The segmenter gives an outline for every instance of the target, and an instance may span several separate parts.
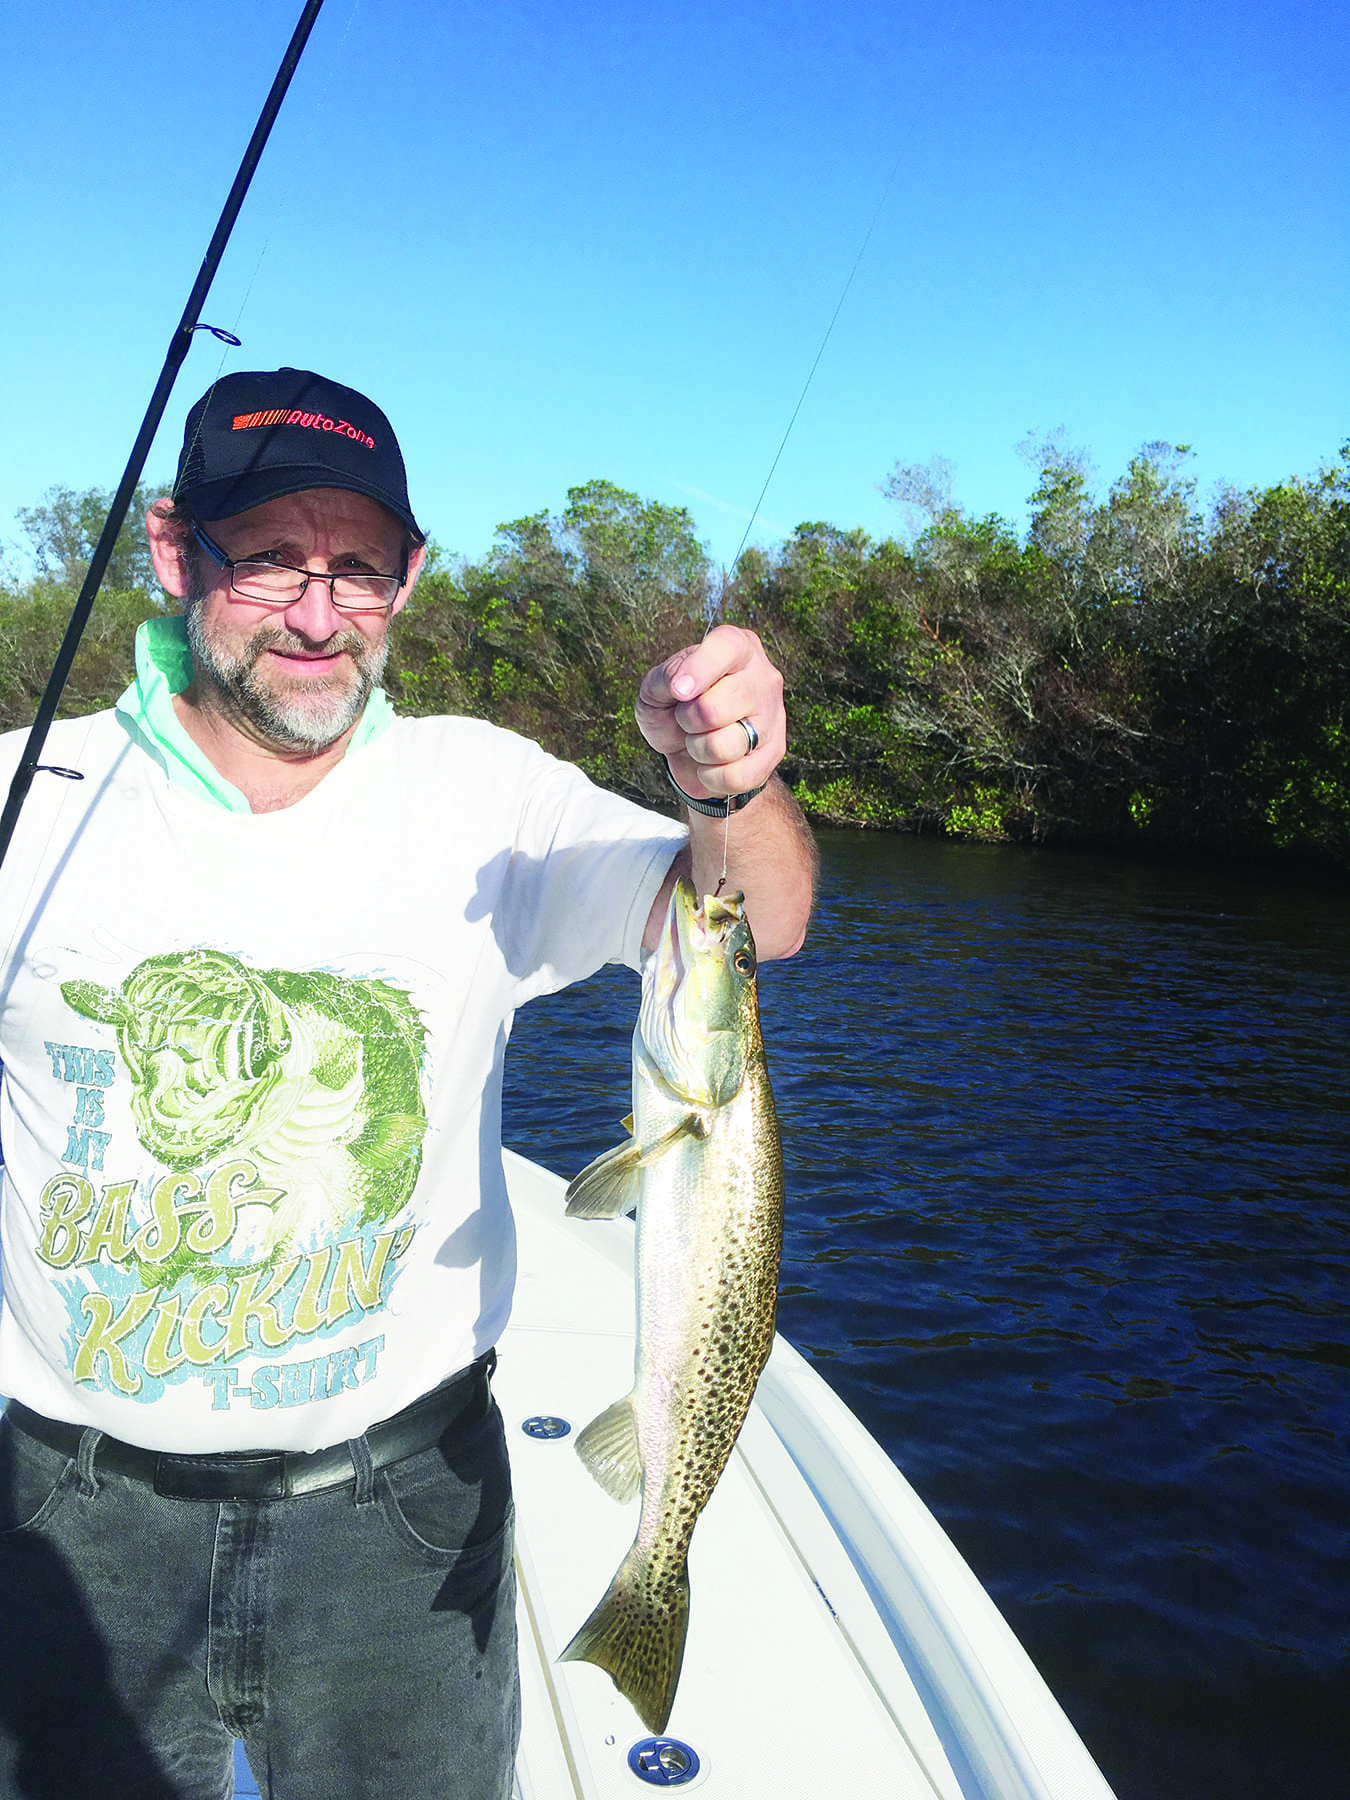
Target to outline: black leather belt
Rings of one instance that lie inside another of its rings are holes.
[[[94,1470],[124,1475],[151,1485],[159,1495],[182,1500],[227,1501],[266,1501],[299,1496],[354,1482],[357,1470],[346,1442],[312,1452],[260,1451],[190,1455],[153,1451],[102,1434],[95,1449]],[[375,1471],[432,1446],[453,1428],[466,1427],[485,1418],[491,1404],[490,1377],[496,1363],[495,1349],[391,1418],[370,1426],[364,1435]],[[4,1412],[14,1427],[51,1448],[75,1459],[85,1428],[47,1418],[10,1399]]]

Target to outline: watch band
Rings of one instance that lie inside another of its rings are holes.
[[[741,810],[760,793],[767,784],[763,784],[739,794],[724,797],[717,800],[697,799],[689,795],[677,784],[667,762],[665,766],[669,785],[691,810],[712,818],[724,818]]]

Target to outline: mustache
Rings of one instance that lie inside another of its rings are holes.
[[[252,668],[268,651],[277,651],[283,654],[319,654],[332,655],[346,652],[359,664],[365,660],[371,647],[356,629],[338,630],[325,640],[314,640],[281,626],[263,626],[248,641],[246,648],[247,667]]]

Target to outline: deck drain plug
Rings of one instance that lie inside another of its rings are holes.
[[[688,1745],[678,1740],[663,1737],[645,1739],[633,1745],[628,1754],[628,1767],[643,1781],[651,1785],[672,1787],[689,1782],[698,1774],[700,1763],[696,1752]]]
[[[521,1427],[524,1433],[535,1439],[560,1439],[570,1434],[571,1426],[567,1420],[555,1416],[537,1415],[525,1419]]]

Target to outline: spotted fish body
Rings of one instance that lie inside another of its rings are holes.
[[[568,1214],[600,1218],[637,1208],[637,1348],[635,1388],[580,1433],[577,1451],[600,1484],[619,1501],[643,1495],[637,1536],[604,1598],[563,1653],[563,1660],[587,1660],[607,1670],[651,1731],[660,1734],[668,1721],[682,1661],[689,1607],[687,1557],[694,1526],[730,1455],[772,1344],[783,1216],[783,1162],[758,1021],[754,946],[740,896],[699,901],[683,879],[672,897],[660,944],[647,964],[633,1049],[632,1137],[585,1168],[568,1189]]]

